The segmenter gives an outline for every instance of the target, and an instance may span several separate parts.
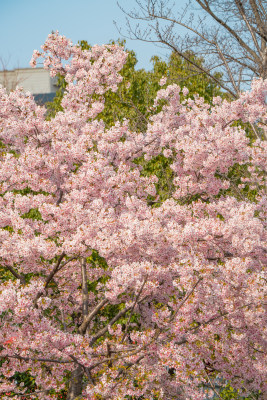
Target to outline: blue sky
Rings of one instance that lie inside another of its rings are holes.
[[[0,0],[0,57],[4,62],[6,69],[21,68],[28,67],[31,56],[34,49],[40,49],[48,34],[53,30],[57,30],[62,34],[68,37],[75,43],[79,40],[86,40],[91,44],[100,44],[107,43],[112,39],[118,39],[120,35],[113,23],[114,19],[120,26],[125,28],[125,17],[123,13],[117,5],[117,0]],[[151,65],[149,61],[152,55],[156,54],[163,57],[167,54],[166,50],[158,48],[151,44],[138,41],[133,41],[127,40],[127,47],[134,50],[137,54],[138,61],[138,68],[150,69]],[[120,0],[120,4],[129,10],[135,5],[135,0]]]

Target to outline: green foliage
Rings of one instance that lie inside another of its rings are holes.
[[[34,378],[30,375],[30,370],[27,371],[23,372],[15,372],[15,373],[11,379],[10,377],[10,381],[16,381],[17,385],[21,387],[21,392],[26,395],[24,396],[19,397],[23,400],[24,400],[28,399],[30,393],[32,393],[36,390],[36,386]],[[7,394],[4,394],[12,399],[13,397],[17,397],[16,393],[12,392],[5,393]],[[38,399],[35,397],[30,397],[31,399],[36,400]],[[0,365],[5,361],[4,359],[0,361]],[[0,374],[0,378],[1,380],[1,376]]]
[[[30,210],[26,213],[22,215],[22,218],[27,218],[35,220],[42,220],[42,217],[40,211],[36,208],[34,208]]]
[[[211,102],[213,97],[219,95],[225,97],[225,95],[220,90],[218,85],[206,75],[202,73],[194,66],[182,58],[176,53],[172,52],[167,62],[161,60],[159,57],[155,56],[152,59],[154,66],[154,73],[160,80],[161,76],[167,76],[167,84],[176,84],[182,87],[187,87],[189,91],[189,96],[196,94],[204,98],[206,102]],[[198,66],[203,66],[205,61],[204,58],[196,56],[192,51],[188,51],[187,55],[189,59],[193,60]],[[222,77],[217,72],[214,76],[219,80]]]
[[[149,115],[151,115],[151,110],[156,94],[161,87],[158,82],[164,75],[167,79],[166,85],[175,83],[182,87],[186,86],[189,90],[189,96],[193,97],[194,93],[204,97],[206,101],[211,102],[214,96],[224,95],[219,89],[208,77],[201,74],[195,69],[193,71],[191,66],[175,53],[171,54],[167,62],[156,56],[152,58],[153,66],[152,71],[146,71],[143,69],[137,70],[135,69],[137,61],[134,51],[128,51],[128,56],[127,60],[121,72],[124,79],[119,86],[118,92],[114,93],[110,91],[105,94],[105,110],[98,116],[105,121],[107,127],[112,126],[117,120],[121,121],[125,118],[130,121],[130,126],[133,130],[140,131],[144,131],[146,127]],[[192,52],[187,55],[201,66],[205,60],[196,57]],[[124,42],[119,42],[120,45],[124,45]]]
[[[59,89],[58,89],[54,98],[52,102],[48,102],[46,105],[47,111],[47,119],[50,120],[50,119],[55,117],[56,113],[63,110],[61,103],[65,89],[66,89],[67,84],[64,78],[64,77],[59,74],[57,76],[57,85]]]
[[[49,195],[49,193],[42,191],[41,190],[37,192],[32,190],[31,188],[27,187],[26,188],[17,190],[18,189],[14,189],[12,192],[15,194],[28,195],[28,194],[35,195],[41,194],[45,195]]]
[[[161,202],[162,202],[171,197],[174,187],[172,180],[173,180],[173,172],[170,166],[172,163],[172,158],[166,158],[161,154],[156,157],[152,158],[149,162],[144,161],[143,157],[139,158],[136,163],[143,166],[142,175],[147,176],[156,175],[159,181],[155,185],[157,194],[156,198],[150,195],[148,197],[148,203],[154,207],[159,206]]]
[[[108,265],[105,259],[99,255],[99,254],[96,250],[92,250],[92,252],[91,256],[87,258],[87,262],[90,263],[92,268],[96,268],[101,267],[99,268],[107,269],[108,267]]]
[[[230,167],[226,176],[224,174],[216,173],[215,176],[219,178],[224,180],[226,178],[230,183],[230,187],[226,190],[221,190],[218,197],[225,196],[232,196],[236,197],[240,201],[247,200],[255,203],[259,188],[260,189],[264,189],[261,185],[257,189],[252,186],[248,181],[246,184],[243,184],[243,187],[239,186],[242,182],[242,178],[249,178],[252,176],[248,170],[249,164],[240,165],[236,163],[231,168]]]
[[[0,280],[2,283],[7,282],[11,280],[15,281],[16,279],[13,274],[0,265]]]
[[[259,393],[255,393],[245,397],[240,395],[240,391],[238,391],[235,389],[229,384],[228,383],[224,389],[220,391],[220,397],[216,396],[214,400],[220,399],[227,400],[257,400],[259,397]]]

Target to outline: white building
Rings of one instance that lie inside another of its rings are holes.
[[[52,79],[49,74],[49,71],[42,68],[35,68],[37,69],[29,68],[25,68],[21,69],[16,69],[9,71],[8,70],[0,71],[0,83],[10,91],[15,89],[17,85],[23,87],[24,91],[29,91],[33,94],[55,93],[57,89],[56,82],[56,78]]]
[[[15,69],[10,71],[6,70],[0,71],[0,84],[5,87],[6,87],[9,92],[15,89],[17,86],[22,87],[25,92],[28,91],[32,93],[38,103],[42,104],[53,99],[57,90],[57,78],[50,78],[49,71],[42,68],[23,68],[21,69]]]

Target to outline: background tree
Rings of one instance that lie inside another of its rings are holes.
[[[267,78],[267,27],[266,0],[197,0],[191,1],[181,10],[180,2],[175,2],[167,0],[136,0],[136,9],[130,11],[123,9],[127,17],[128,34],[132,38],[151,42],[162,45],[179,55],[196,68],[200,73],[210,77],[214,82],[234,97],[238,97],[241,91],[248,87],[253,77]],[[192,59],[188,58],[188,51],[193,51],[196,56],[204,57],[206,64],[199,65]],[[219,80],[216,75],[215,71],[223,74]],[[137,25],[132,25],[131,19],[139,21]]]

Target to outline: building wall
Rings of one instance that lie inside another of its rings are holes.
[[[55,93],[57,89],[56,82],[56,78],[52,79],[49,74],[49,71],[39,68],[34,69],[32,68],[26,68],[22,69],[17,69],[10,71],[0,71],[0,84],[7,88],[9,91],[13,90],[18,86],[23,87],[24,91],[29,91],[33,94],[40,94]]]

